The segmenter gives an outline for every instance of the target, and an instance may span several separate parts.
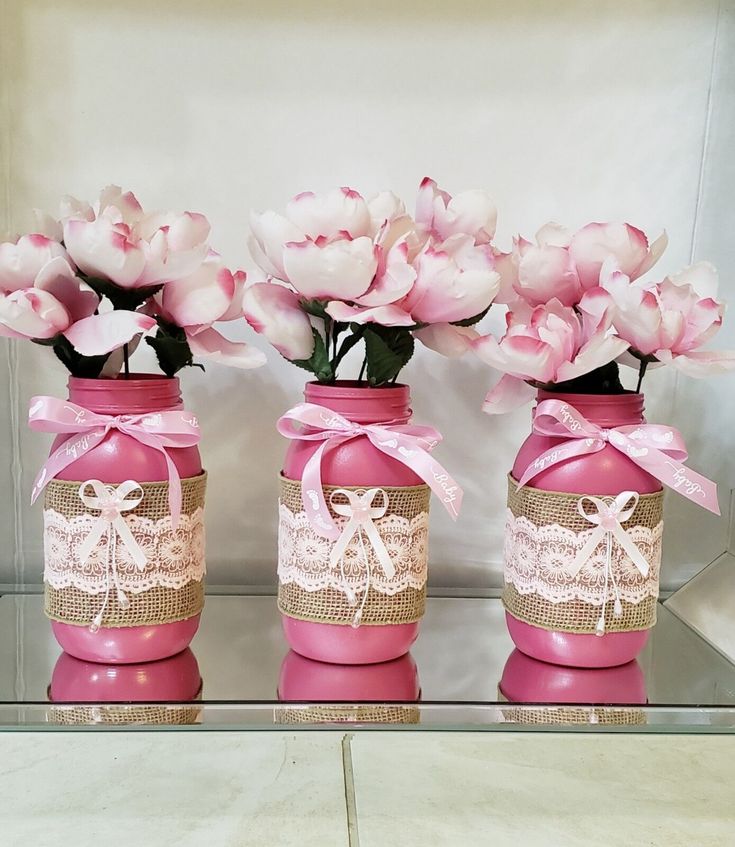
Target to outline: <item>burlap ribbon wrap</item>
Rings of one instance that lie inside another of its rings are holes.
[[[418,621],[424,615],[428,559],[428,517],[431,489],[426,485],[378,488],[322,486],[332,516],[342,535],[342,543],[328,541],[314,530],[303,507],[301,482],[280,476],[279,520],[278,607],[282,613],[301,620],[352,626],[402,624]],[[351,506],[370,497],[370,491],[377,491],[371,503],[379,506],[370,522],[378,534],[377,546],[383,548],[382,554],[376,549],[375,532],[349,528]],[[334,554],[335,547],[339,548],[336,562]]]
[[[582,726],[586,725],[613,726],[641,726],[647,723],[645,711],[637,706],[606,706],[567,704],[556,706],[541,706],[534,708],[514,706],[498,688],[498,701],[508,703],[508,708],[502,708],[504,722],[534,726]]]
[[[634,509],[629,519],[618,524],[648,566],[645,576],[611,532],[605,534],[580,511],[580,495],[549,491],[528,487],[519,488],[515,480],[509,476],[504,555],[504,606],[515,618],[541,628],[572,633],[599,634],[647,629],[655,624],[660,571],[663,524],[663,492],[636,496]],[[601,539],[582,565],[578,560],[579,554],[596,531]],[[611,505],[613,498],[602,496],[599,500]]]
[[[100,524],[105,510],[90,509],[80,493],[80,482],[53,480],[46,487],[44,504],[45,612],[50,619],[76,625],[111,627],[147,626],[184,620],[201,612],[204,602],[205,551],[204,546],[204,506],[207,475],[181,479],[182,498],[181,513],[177,526],[173,528],[169,504],[169,482],[137,483],[134,509],[123,499],[123,510],[115,517],[126,525]],[[98,534],[100,539],[88,550],[90,543]],[[113,494],[115,485],[106,487]]]
[[[144,726],[175,726],[192,725],[201,722],[202,708],[199,702],[202,698],[202,685],[192,703],[178,704],[144,704],[140,703],[120,704],[75,704],[53,703],[48,712],[48,723],[65,726],[90,726],[94,725],[115,726],[139,725]]]
[[[420,708],[416,705],[380,704],[342,705],[312,705],[288,707],[279,707],[275,712],[275,723],[280,725],[301,724],[397,724],[420,724]]]

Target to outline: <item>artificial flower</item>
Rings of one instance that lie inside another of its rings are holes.
[[[473,350],[483,361],[506,375],[487,396],[484,408],[488,413],[499,413],[530,398],[530,392],[518,384],[523,382],[539,386],[569,381],[612,362],[627,349],[628,343],[610,332],[612,317],[612,301],[609,294],[599,287],[586,291],[576,309],[564,305],[556,299],[535,307],[521,306],[508,313],[506,334],[499,341],[490,335],[479,338],[473,344]]]
[[[245,289],[243,300],[243,310],[246,320],[258,333],[263,335],[288,360],[308,360],[314,349],[314,340],[311,322],[305,312],[301,309],[297,295],[289,289],[281,285],[265,283],[256,283]]]

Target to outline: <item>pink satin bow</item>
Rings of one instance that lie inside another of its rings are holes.
[[[532,430],[538,434],[567,440],[538,456],[528,467],[519,481],[519,488],[544,470],[568,459],[598,452],[608,443],[658,480],[699,505],[718,515],[720,514],[715,483],[685,466],[683,462],[688,456],[681,434],[674,428],[660,425],[642,424],[603,429],[584,418],[579,411],[569,404],[558,400],[544,400],[536,407]]]
[[[177,526],[181,508],[181,481],[176,467],[166,449],[195,446],[201,438],[197,420],[191,413],[181,410],[153,412],[145,414],[113,416],[92,412],[71,402],[48,396],[38,396],[31,399],[29,411],[29,427],[36,431],[61,434],[68,433],[69,437],[53,452],[40,471],[33,485],[31,500],[32,504],[47,484],[66,467],[98,445],[111,430],[115,429],[130,436],[139,442],[160,452],[166,461],[169,483],[169,501],[173,527]]]
[[[351,422],[329,409],[315,404],[304,403],[296,406],[284,414],[277,423],[278,432],[288,439],[323,442],[307,462],[302,476],[302,497],[304,508],[315,531],[331,541],[338,541],[340,531],[332,518],[325,500],[321,480],[321,466],[325,453],[343,443],[359,436],[366,436],[377,449],[407,466],[426,482],[438,497],[451,516],[456,519],[460,511],[463,491],[456,482],[428,452],[441,441],[441,435],[431,427],[391,423],[362,425]]]

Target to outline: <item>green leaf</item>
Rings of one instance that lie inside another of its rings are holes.
[[[52,338],[34,340],[38,345],[51,347],[57,357],[73,376],[83,378],[98,378],[108,358],[109,354],[98,356],[84,356],[77,352],[65,336],[58,334]]]
[[[354,324],[350,324],[351,334],[346,337],[341,344],[337,354],[332,362],[332,368],[336,377],[338,366],[346,355],[362,338],[367,328],[363,325]]]
[[[163,284],[130,289],[122,288],[109,280],[83,275],[83,279],[102,297],[107,297],[115,309],[134,311],[148,299],[162,289]]]
[[[478,314],[473,317],[457,321],[450,322],[452,325],[460,327],[469,327],[473,326],[483,319],[488,313],[492,305],[491,303],[488,307]]]
[[[367,363],[367,376],[369,384],[375,386],[381,385],[395,380],[401,370],[412,357],[414,350],[414,339],[410,331],[402,327],[383,327],[379,325],[371,325],[364,333]]]
[[[317,330],[312,328],[314,340],[314,351],[309,359],[297,360],[290,360],[294,364],[314,374],[319,382],[332,382],[334,379],[334,373],[324,341],[321,335]]]
[[[202,365],[193,362],[193,356],[183,329],[160,318],[157,318],[158,328],[155,336],[146,338],[146,342],[154,349],[159,366],[166,376],[173,377],[178,371],[187,366],[196,366],[204,369]]]
[[[326,311],[327,300],[312,299],[310,300],[301,300],[300,303],[301,308],[309,315],[327,320],[329,316]]]

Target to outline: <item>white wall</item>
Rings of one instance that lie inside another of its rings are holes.
[[[655,235],[666,226],[672,243],[660,266],[663,273],[708,255],[721,265],[724,293],[735,297],[732,138],[734,128],[731,1],[720,11],[715,0],[556,1],[342,2],[165,0],[108,4],[83,0],[0,0],[2,131],[0,230],[29,226],[29,208],[53,208],[62,193],[91,197],[108,181],[131,187],[146,206],[203,210],[212,220],[215,243],[231,263],[252,268],[244,242],[248,208],[280,207],[297,191],[349,183],[367,194],[388,186],[411,199],[422,176],[430,174],[451,191],[483,186],[494,193],[500,210],[500,245],[518,230],[530,235],[549,218],[577,226],[590,220],[627,219]],[[305,375],[270,352],[268,370],[242,373],[212,368],[183,377],[187,402],[200,415],[205,433],[203,450],[212,481],[208,506],[210,582],[264,584],[274,582],[275,480],[284,448],[273,422],[300,394]],[[528,410],[502,419],[487,419],[478,408],[493,377],[478,361],[448,362],[422,349],[404,373],[414,388],[416,419],[436,425],[446,436],[439,456],[465,485],[465,512],[457,529],[436,509],[433,533],[433,585],[485,586],[498,585],[506,471],[528,427]],[[44,350],[25,344],[10,353],[6,342],[0,348],[0,434],[0,488],[7,496],[0,514],[0,539],[11,539],[0,565],[0,581],[40,581],[40,513],[26,505],[30,482],[47,446],[45,438],[15,427],[13,409],[23,412],[31,393],[63,391],[65,376]],[[648,377],[649,419],[679,424],[687,436],[695,467],[718,478],[724,505],[735,476],[731,433],[735,376],[695,385],[660,371]],[[670,497],[664,584],[679,585],[725,548],[726,520],[716,521],[679,498]],[[22,466],[22,492],[15,502],[11,475]],[[726,332],[735,347],[735,324]]]

